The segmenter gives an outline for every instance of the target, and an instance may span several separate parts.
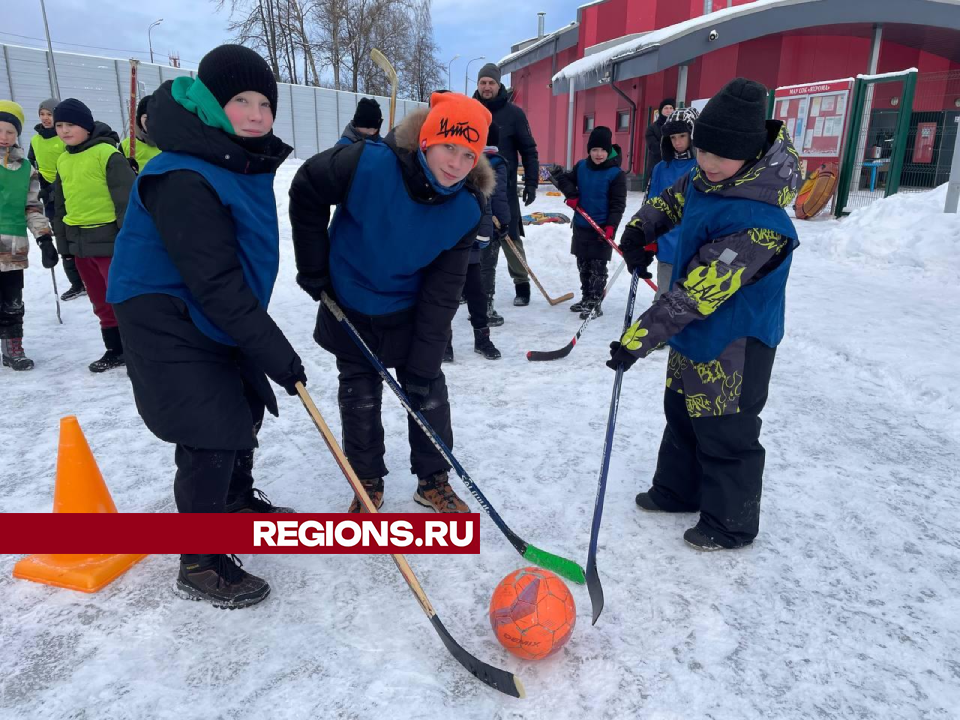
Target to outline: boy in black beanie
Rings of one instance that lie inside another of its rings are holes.
[[[626,176],[620,168],[621,155],[619,146],[612,143],[612,132],[608,127],[598,126],[590,134],[587,145],[588,157],[578,162],[571,171],[556,175],[557,185],[566,197],[565,203],[575,210],[579,206],[604,230],[607,240],[612,240],[626,208]],[[582,300],[570,306],[571,311],[580,313],[581,319],[586,319],[593,311],[598,317],[602,315],[601,302],[608,275],[607,265],[612,255],[612,248],[579,213],[575,213],[572,225],[571,253],[576,257],[581,282]]]
[[[611,347],[610,368],[628,367],[664,343],[671,345],[664,402],[666,425],[651,488],[635,498],[640,508],[649,511],[701,513],[698,524],[684,533],[685,542],[703,551],[736,548],[750,544],[758,533],[764,450],[759,441],[761,418],[777,346],[784,335],[785,289],[794,249],[798,246],[797,234],[784,208],[793,202],[799,185],[799,158],[781,121],[766,121],[767,90],[758,83],[737,77],[709,101],[697,120],[692,142],[698,150],[698,167],[642,206],[625,229],[621,242],[628,268],[646,278],[655,253],[644,248],[675,227],[680,229],[670,287]]]
[[[151,95],[147,95],[139,101],[136,111],[136,123],[135,134],[136,138],[135,157],[130,163],[136,172],[141,172],[149,161],[161,152],[154,142],[148,131],[148,108]],[[123,139],[120,145],[121,153],[130,160],[130,137]]]
[[[383,119],[381,109],[378,102],[371,98],[360,98],[353,119],[345,128],[340,139],[337,144],[348,145],[362,140],[379,141]]]

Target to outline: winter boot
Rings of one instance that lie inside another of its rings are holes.
[[[576,313],[580,313],[583,311],[586,298],[582,297],[581,300],[571,305],[569,308],[570,311]]]
[[[515,285],[515,289],[516,295],[513,304],[516,306],[527,306],[530,302],[530,282],[522,282]]]
[[[226,512],[231,513],[293,513],[297,512],[293,508],[282,506],[275,506],[269,499],[266,494],[256,488],[251,488],[248,492],[240,496],[231,502],[226,506]]]
[[[100,373],[115,368],[125,366],[125,361],[123,355],[123,350],[120,332],[118,327],[113,327],[109,328],[102,328],[101,331],[106,349],[105,353],[99,360],[95,361],[89,365],[89,371],[96,373]]]
[[[441,472],[429,477],[418,479],[418,488],[414,496],[416,502],[439,513],[469,513],[470,509],[463,500],[459,498],[450,485],[447,472]]]
[[[88,293],[83,285],[79,285],[77,286],[72,286],[60,296],[61,301],[66,302],[85,295]]]
[[[603,316],[600,300],[592,297],[584,299],[580,315],[580,319],[585,320],[592,314],[597,318]]]
[[[192,600],[209,602],[215,607],[223,609],[234,609],[246,607],[259,603],[269,595],[270,587],[267,582],[242,570],[242,562],[234,555],[182,555],[178,577],[175,587],[175,593],[182,598]]]
[[[498,327],[504,325],[504,318],[498,314],[494,307],[494,301],[493,296],[488,296],[487,305],[488,327]]]
[[[383,504],[384,486],[383,477],[371,479],[361,479],[360,481],[377,510],[379,510]],[[356,495],[355,495],[348,509],[348,513],[356,513],[367,512]]]
[[[10,367],[15,371],[26,371],[34,368],[34,361],[26,357],[22,345],[22,338],[10,338],[0,341],[0,348],[2,348],[2,365],[5,367]]]
[[[490,339],[490,332],[489,328],[482,328],[480,329],[474,329],[475,341],[475,352],[483,355],[486,359],[493,360],[501,358],[501,353],[494,345]]]
[[[442,358],[442,363],[454,362],[454,352],[452,346],[452,336],[451,336],[444,351]]]
[[[699,524],[689,529],[684,533],[683,538],[686,543],[697,550],[709,552],[728,549],[737,549],[735,548],[727,547],[719,544],[705,532],[701,528]],[[750,544],[749,542],[735,547],[745,547]]]

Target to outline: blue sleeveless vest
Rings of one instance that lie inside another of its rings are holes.
[[[612,167],[602,170],[592,170],[588,168],[586,161],[580,161],[577,165],[577,181],[580,205],[595,222],[602,227],[608,218],[609,186],[618,175],[622,171],[617,167]],[[590,227],[579,213],[575,213],[573,222],[582,227]]]
[[[179,170],[191,170],[203,176],[212,187],[234,218],[239,258],[245,281],[264,308],[268,307],[279,269],[279,232],[273,184],[275,174],[240,175],[187,154],[163,152],[152,160],[139,176],[131,195],[123,226],[116,240],[114,255],[109,273],[107,299],[111,303],[118,303],[143,294],[159,293],[178,297],[186,303],[192,320],[203,333],[215,341],[232,346],[237,344],[206,316],[188,289],[167,251],[150,215],[143,205],[139,193],[139,184],[143,178]],[[206,238],[196,237],[196,243],[204,242]]]
[[[785,289],[792,259],[792,250],[775,270],[755,283],[741,287],[704,320],[693,322],[669,341],[670,346],[694,362],[706,362],[716,359],[727,345],[741,337],[754,337],[770,347],[776,347],[784,336]],[[752,228],[769,229],[796,240],[798,234],[784,210],[766,203],[742,198],[732,198],[698,191],[691,181],[685,194],[686,198],[671,285],[686,273],[687,266],[704,244],[711,240]]]
[[[398,158],[387,145],[367,141],[355,171],[347,199],[339,205],[330,228],[330,277],[337,296],[344,306],[365,315],[383,315],[407,309],[416,304],[421,283],[422,270],[444,251],[452,248],[481,222],[481,207],[471,192],[462,189],[442,203],[432,205],[419,202],[408,195]]]

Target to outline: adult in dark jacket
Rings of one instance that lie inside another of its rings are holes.
[[[298,171],[290,189],[290,214],[298,273],[297,282],[315,300],[320,301],[324,292],[330,294],[386,366],[397,368],[398,378],[411,400],[450,448],[453,440],[447,389],[441,363],[464,284],[469,257],[493,182],[493,174],[482,152],[490,115],[479,103],[456,93],[434,93],[430,109],[410,113],[382,143],[361,142],[332,148],[308,160]],[[382,379],[324,304],[320,305],[314,338],[335,356],[339,373],[339,396],[345,453],[376,505],[382,504],[385,448],[381,417]],[[412,472],[419,478],[415,500],[440,512],[465,512],[469,509],[448,484],[449,466],[415,422],[408,422]],[[339,206],[331,225],[330,205]],[[359,502],[354,500],[349,511],[360,512]]]
[[[658,117],[647,128],[645,132],[646,155],[644,164],[646,181],[646,187],[649,188],[653,168],[662,160],[662,149],[663,125],[675,109],[676,101],[672,98],[664,98],[658,107]]]
[[[612,131],[604,126],[598,126],[590,134],[587,145],[588,157],[578,162],[572,170],[557,176],[558,186],[567,198],[566,203],[575,209],[579,206],[603,229],[607,238],[612,241],[626,208],[626,177],[620,167],[622,158],[620,146],[612,143]],[[608,275],[607,264],[612,256],[612,248],[579,213],[575,213],[572,225],[571,252],[576,258],[581,281],[582,300],[570,307],[572,312],[580,312],[583,319],[594,313],[602,316],[601,303]]]
[[[253,452],[266,407],[275,416],[279,410],[266,376],[294,395],[296,381],[307,382],[300,359],[267,311],[279,267],[279,232],[273,188],[275,171],[292,150],[271,132],[277,101],[276,82],[267,64],[255,52],[237,45],[223,45],[209,52],[200,63],[197,79],[183,77],[163,83],[150,101],[150,130],[162,152],[144,168],[131,195],[126,224],[118,240],[110,278],[109,297],[116,305],[137,407],[147,427],[162,440],[176,444],[174,494],[179,512],[293,512],[273,506],[253,485]],[[177,593],[222,607],[243,607],[261,601],[270,591],[266,582],[243,571],[228,555],[182,555]]]
[[[499,129],[500,139],[498,147],[501,154],[506,161],[507,179],[507,191],[511,213],[509,235],[525,261],[525,255],[522,241],[523,233],[517,185],[518,156],[524,166],[524,181],[523,200],[526,207],[535,201],[539,181],[539,163],[537,147],[524,111],[512,102],[512,94],[500,84],[501,74],[496,64],[488,63],[481,68],[478,74],[477,90],[473,97],[481,102],[490,112]],[[483,279],[490,302],[491,321],[502,325],[502,319],[493,309],[492,303],[495,292],[495,277],[500,248],[500,242],[494,238],[484,255],[483,266]],[[510,275],[514,282],[516,294],[514,304],[520,306],[529,305],[530,291],[529,277],[522,263],[509,250],[505,250]]]
[[[381,109],[378,102],[371,98],[360,98],[353,118],[344,129],[342,135],[337,144],[348,145],[366,139],[377,141],[381,141],[380,132],[383,120]]]

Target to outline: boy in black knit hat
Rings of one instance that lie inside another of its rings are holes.
[[[107,280],[116,238],[122,224],[135,174],[117,148],[119,137],[108,125],[95,121],[89,108],[79,100],[68,98],[58,104],[53,112],[56,129],[67,150],[58,157],[54,194],[55,213],[54,226],[58,250],[64,258],[73,257],[98,320],[106,351],[102,357],[88,365],[91,372],[98,373],[124,366],[123,347],[117,320],[112,307],[106,300]]]
[[[784,335],[785,288],[798,235],[784,208],[793,202],[799,185],[799,158],[781,121],[766,121],[767,90],[758,83],[737,77],[709,101],[697,120],[693,138],[699,165],[658,196],[650,199],[627,224],[621,242],[628,268],[646,278],[655,253],[645,248],[676,226],[680,229],[670,287],[611,347],[610,368],[628,367],[664,343],[670,345],[664,405],[666,424],[651,488],[636,497],[637,506],[647,511],[700,512],[700,521],[683,535],[686,542],[702,551],[736,548],[750,544],[758,533],[764,450],[759,441],[761,418],[777,346]]]
[[[353,119],[344,129],[341,137],[337,144],[347,145],[364,140],[379,141],[383,119],[381,109],[378,102],[371,98],[360,98]]]
[[[139,101],[136,111],[136,123],[135,134],[136,138],[135,157],[130,164],[136,172],[141,172],[149,161],[161,152],[154,142],[148,131],[148,107],[151,96],[147,95]],[[120,146],[121,153],[129,160],[130,150],[130,137],[122,139]]]
[[[621,155],[619,146],[612,143],[612,132],[608,127],[598,126],[590,134],[587,145],[588,157],[578,162],[571,171],[556,175],[557,185],[566,197],[566,202],[574,211],[579,206],[603,229],[607,240],[612,240],[626,208],[626,176],[620,168]],[[581,282],[582,300],[570,306],[571,311],[580,313],[580,318],[585,319],[593,312],[598,316],[602,315],[601,302],[608,275],[607,265],[612,255],[612,248],[579,213],[575,213],[572,225],[571,253],[576,257]]]

